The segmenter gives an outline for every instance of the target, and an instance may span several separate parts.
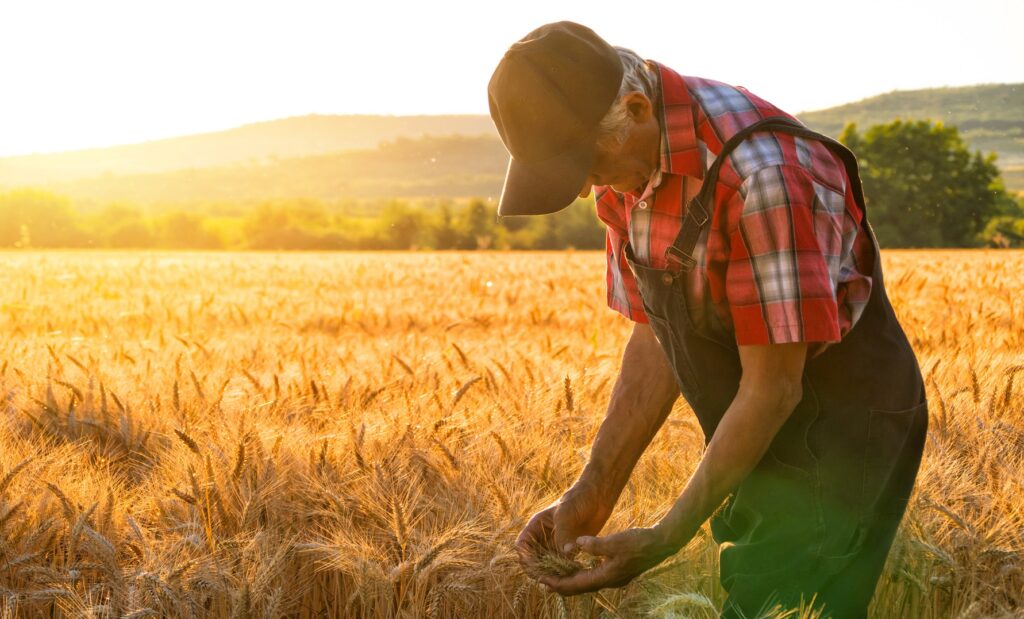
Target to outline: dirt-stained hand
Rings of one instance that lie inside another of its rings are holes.
[[[603,588],[624,586],[639,575],[675,553],[678,547],[666,542],[662,534],[656,528],[635,528],[604,537],[582,536],[577,540],[579,549],[601,559],[593,568],[580,570],[570,575],[562,577],[554,575],[540,577],[539,582],[559,594],[568,596],[596,591]]]
[[[556,502],[534,515],[517,538],[515,546],[521,563],[527,563],[538,550],[547,549],[563,555],[573,555],[576,551],[576,539],[581,536],[594,535],[600,531],[611,514],[611,507],[597,489],[591,485],[577,483]]]

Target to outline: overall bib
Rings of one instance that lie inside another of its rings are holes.
[[[720,580],[728,595],[722,617],[753,617],[777,601],[790,608],[816,595],[816,605],[825,604],[825,617],[866,617],[867,608],[909,498],[919,466],[927,428],[927,403],[920,367],[885,293],[877,241],[864,212],[862,223],[875,249],[870,298],[861,316],[845,337],[805,363],[802,399],[774,439],[764,457],[711,520],[712,535],[720,545]],[[736,341],[694,327],[684,293],[684,277],[694,277],[692,252],[709,215],[704,205],[712,205],[719,167],[731,149],[754,131],[774,131],[820,140],[843,160],[859,207],[865,208],[856,160],[846,146],[784,118],[769,118],[744,129],[727,142],[709,170],[698,196],[688,204],[681,232],[667,253],[670,269],[652,269],[636,262],[628,244],[625,253],[638,285],[648,319],[673,369],[682,394],[695,412],[708,443],[738,390],[741,368]]]

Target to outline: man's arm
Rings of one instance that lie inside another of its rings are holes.
[[[599,532],[609,517],[638,459],[663,423],[679,394],[673,372],[659,343],[648,325],[637,323],[625,347],[619,374],[612,391],[607,413],[593,444],[590,459],[577,481],[558,502],[535,515],[517,539],[516,545],[521,557],[528,561],[533,550],[536,546],[550,546],[561,552],[570,553],[574,551],[575,540],[582,535],[594,535]]]
[[[745,479],[764,456],[771,442],[802,398],[802,378],[808,344],[803,343],[738,347],[743,372],[738,392],[719,424],[697,469],[678,500],[658,525],[668,545],[677,549],[685,545],[728,495]]]
[[[739,353],[743,372],[738,392],[719,424],[698,467],[673,507],[657,525],[648,529],[632,529],[602,538],[583,536],[578,541],[581,550],[606,558],[597,567],[563,578],[544,578],[540,581],[566,596],[621,585],[670,556],[688,542],[702,524],[752,470],[765,454],[770,443],[802,397],[802,378],[807,347],[806,343],[757,346],[739,346]]]
[[[625,348],[619,374],[611,395],[607,414],[594,440],[590,458],[578,482],[596,487],[606,499],[609,512],[614,506],[636,463],[666,419],[679,395],[676,379],[662,348],[649,325],[637,323]]]
[[[601,501],[599,507],[603,515],[601,526],[607,521],[637,462],[668,416],[680,394],[676,378],[662,348],[649,325],[635,323],[623,356],[623,362],[612,390],[607,412],[591,448],[590,459],[580,475],[577,485],[596,489]],[[569,538],[565,542],[574,542],[576,538]]]

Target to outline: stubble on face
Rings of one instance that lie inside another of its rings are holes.
[[[660,136],[656,121],[652,127],[647,124],[636,124],[632,126],[626,138],[621,144],[600,146],[584,190],[588,194],[591,185],[609,186],[618,192],[628,192],[643,186],[655,171],[659,160],[657,146],[660,142]]]

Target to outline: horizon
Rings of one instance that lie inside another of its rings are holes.
[[[870,0],[854,11],[804,0],[792,0],[781,10],[749,0],[738,1],[733,8],[748,18],[729,26],[735,35],[724,41],[716,29],[691,26],[721,22],[721,15],[703,4],[639,13],[573,1],[556,7],[534,0],[522,3],[512,15],[497,15],[486,7],[455,0],[435,5],[338,6],[328,2],[301,1],[286,10],[228,2],[207,6],[197,0],[142,6],[121,0],[103,0],[86,5],[58,0],[0,7],[0,22],[15,26],[0,39],[0,56],[21,59],[3,68],[6,88],[17,95],[0,102],[0,157],[67,152],[151,142],[303,116],[403,116],[486,115],[486,82],[505,49],[536,26],[562,18],[587,24],[612,44],[631,48],[682,73],[742,85],[793,114],[812,112],[899,91],[1024,82],[1024,41],[1012,31],[1024,16],[1024,6],[1009,0],[980,0],[967,15],[953,0],[942,0],[923,11],[910,3]],[[802,37],[777,34],[802,29],[821,33],[823,24],[839,24],[831,41],[852,31],[851,44],[828,56]],[[451,11],[462,19],[437,19]],[[652,14],[679,19],[651,19]]]
[[[190,137],[220,133],[257,125],[311,117],[373,117],[396,118],[429,117],[470,117],[487,116],[487,114],[475,113],[451,113],[441,112],[434,114],[398,114],[376,113],[341,113],[337,114],[316,112],[257,120],[215,129],[143,139],[138,141],[106,144],[54,151],[5,154],[0,149],[0,159],[38,156],[55,155],[138,145]],[[987,82],[983,83],[954,86],[939,86],[910,89],[896,89],[867,96],[825,108],[799,111],[793,114],[797,115],[808,114],[859,103],[887,95],[929,90],[957,89],[990,86],[1007,86],[1024,85],[1024,82]]]

